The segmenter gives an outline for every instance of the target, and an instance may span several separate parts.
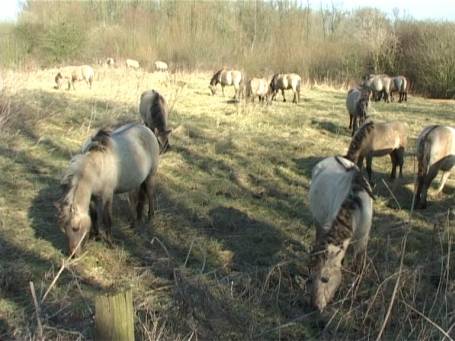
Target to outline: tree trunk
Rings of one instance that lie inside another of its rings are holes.
[[[131,289],[112,295],[102,295],[95,298],[95,340],[101,340],[126,341],[134,341],[134,322],[133,313],[132,292]]]

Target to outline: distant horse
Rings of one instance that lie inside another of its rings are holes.
[[[378,101],[383,97],[385,102],[389,102],[391,88],[392,80],[388,75],[384,74],[370,74],[365,78],[363,82],[361,82],[361,86],[370,90],[373,94],[373,100]]]
[[[351,161],[341,157],[329,157],[321,161],[313,168],[309,196],[310,209],[316,224],[316,237],[313,250],[314,254],[311,269],[311,293],[313,305],[322,311],[333,298],[342,280],[342,261],[350,244],[353,244],[354,255],[360,255],[367,247],[372,220],[373,210],[373,195],[370,186],[356,165]]]
[[[402,171],[404,160],[404,153],[407,143],[407,135],[408,129],[406,124],[401,122],[395,121],[383,123],[377,123],[370,121],[361,126],[356,132],[352,138],[345,158],[357,164],[361,170],[364,158],[366,158],[366,168],[370,183],[372,179],[372,161],[373,157],[378,157],[390,155],[392,164],[392,168],[390,178],[395,180],[397,167],[399,167],[399,176],[402,177]]]
[[[287,74],[275,74],[272,79],[270,83],[270,87],[272,92],[272,100],[274,99],[279,90],[281,90],[284,103],[286,100],[284,90],[292,89],[294,95],[293,99],[293,103],[298,103],[300,99],[301,78],[298,74],[292,73]]]
[[[369,91],[363,89],[353,88],[348,91],[348,94],[346,100],[346,105],[350,118],[349,129],[353,128],[352,129],[352,134],[353,136],[358,127],[357,120],[360,126],[365,122],[367,114],[367,110],[369,102]]]
[[[61,71],[59,71],[55,77],[56,88],[60,89],[62,85],[64,80],[66,80],[68,85],[68,91],[72,87],[75,91],[75,82],[85,80],[91,90],[94,77],[94,71],[92,67],[88,65],[84,65],[82,66],[68,68],[71,70]]]
[[[107,65],[109,67],[113,67],[115,66],[115,62],[114,58],[110,57],[108,58],[106,58],[105,65]]]
[[[136,69],[136,70],[140,68],[140,65],[138,61],[131,59],[126,59],[125,64],[127,68],[131,68]]]
[[[247,82],[246,93],[247,98],[250,98],[253,103],[256,96],[257,97],[258,97],[260,102],[264,102],[267,98],[270,93],[269,88],[269,82],[264,78],[252,78]]]
[[[83,153],[73,157],[62,182],[64,186],[64,192],[63,196],[56,205],[59,212],[59,225],[66,234],[69,245],[69,252],[77,254],[81,249],[76,249],[82,238],[95,223],[93,211],[96,211],[96,216],[100,218],[105,226],[108,241],[111,237],[112,211],[113,194],[127,192],[138,193],[137,214],[135,221],[141,220],[146,194],[149,202],[148,220],[150,220],[154,212],[153,202],[154,190],[154,181],[158,166],[159,158],[159,146],[156,138],[152,131],[144,125],[129,124],[121,127],[112,132],[105,130],[101,130],[86,143]],[[95,203],[91,208],[91,203]]]
[[[164,153],[170,147],[169,142],[169,136],[173,129],[168,129],[167,125],[168,113],[166,102],[162,95],[153,89],[142,93],[140,99],[139,111],[144,122],[144,124],[154,132],[158,139],[160,146],[161,153]]]
[[[399,94],[399,102],[406,101],[407,101],[407,98],[408,82],[405,76],[397,76],[392,78],[391,88],[390,93],[391,99],[393,102],[393,92],[398,92]]]
[[[155,66],[155,70],[158,71],[163,72],[168,71],[168,67],[167,63],[166,63],[162,61],[155,61],[154,66]]]
[[[442,176],[439,187],[435,194],[439,194],[442,190],[452,171],[455,166],[455,127],[433,125],[425,128],[420,134],[417,140],[417,152],[418,168],[417,185],[415,205],[416,208],[426,208],[427,204],[427,191],[440,169],[442,172]]]
[[[239,99],[241,95],[241,88],[243,85],[244,79],[241,71],[235,70],[231,70],[221,69],[214,74],[211,79],[209,87],[213,96],[216,94],[216,85],[220,83],[222,90],[223,97],[224,95],[224,86],[234,86],[235,92],[234,99]]]

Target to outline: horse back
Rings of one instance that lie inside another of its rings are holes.
[[[116,191],[118,193],[126,192],[138,187],[150,174],[155,174],[157,170],[159,161],[159,147],[157,139],[154,133],[148,128],[141,124],[129,124],[119,128],[112,133],[112,154],[115,164],[113,167],[118,167],[118,181]]]

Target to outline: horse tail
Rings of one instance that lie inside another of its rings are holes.
[[[427,176],[430,164],[431,152],[431,144],[429,140],[428,142],[428,137],[431,132],[439,126],[435,125],[428,129],[424,136],[420,139],[417,149],[418,171],[418,176],[420,177]]]
[[[345,158],[346,158],[356,163],[358,159],[360,151],[365,140],[370,136],[373,131],[375,126],[373,121],[367,123],[362,125],[353,136],[346,155]]]

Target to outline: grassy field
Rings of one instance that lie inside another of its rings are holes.
[[[226,97],[209,95],[208,83],[211,75],[206,73],[164,75],[122,70],[98,69],[92,91],[81,82],[75,91],[53,90],[55,70],[24,73],[5,72],[7,88],[2,98],[0,122],[0,340],[37,337],[35,310],[28,283],[33,280],[39,300],[50,285],[67,254],[66,236],[57,228],[55,202],[61,194],[59,182],[71,156],[78,152],[83,141],[98,128],[141,120],[137,111],[140,92],[153,88],[164,94],[170,106],[171,150],[161,157],[158,179],[157,211],[152,224],[134,231],[129,228],[126,197],[117,196],[114,203],[114,248],[99,241],[89,241],[82,257],[65,269],[40,307],[45,337],[51,339],[92,339],[94,323],[94,298],[97,294],[126,287],[133,289],[137,338],[155,340],[300,340],[310,338],[375,339],[383,326],[384,339],[442,339],[444,331],[453,337],[455,333],[455,272],[453,256],[454,220],[446,214],[455,204],[455,178],[449,180],[442,196],[431,199],[428,210],[410,213],[416,164],[413,157],[415,138],[424,126],[431,124],[453,124],[455,117],[455,101],[432,100],[411,96],[406,104],[373,103],[371,113],[374,121],[399,120],[409,124],[409,141],[403,179],[393,183],[388,180],[391,160],[387,157],[373,160],[375,186],[374,218],[366,268],[359,274],[353,273],[347,260],[343,283],[334,301],[323,314],[315,313],[310,306],[307,286],[309,255],[314,235],[312,219],[308,206],[308,190],[312,167],[323,157],[345,153],[350,139],[345,101],[347,89],[315,85],[303,87],[300,104],[278,101],[269,106],[231,102],[233,89],[226,88]]]

